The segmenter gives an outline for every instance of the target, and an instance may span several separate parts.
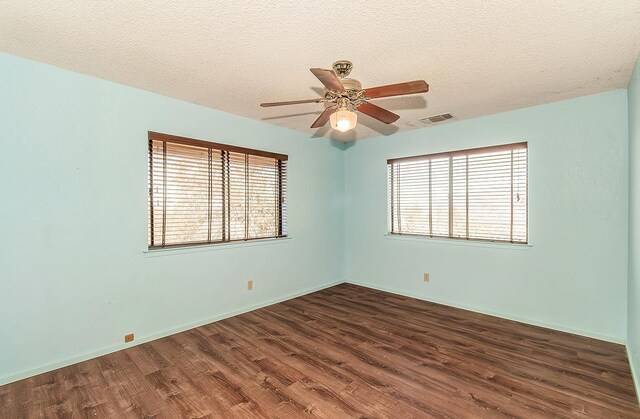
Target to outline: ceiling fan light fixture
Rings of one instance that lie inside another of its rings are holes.
[[[330,121],[332,128],[337,130],[341,132],[346,132],[356,127],[357,121],[357,114],[347,108],[338,110],[330,115]]]
[[[337,102],[338,107],[336,111],[330,115],[330,123],[332,128],[341,132],[346,132],[356,127],[357,121],[357,114],[351,110],[348,99],[344,98],[339,98]]]

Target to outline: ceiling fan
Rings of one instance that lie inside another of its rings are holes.
[[[310,103],[328,103],[327,107],[310,127],[317,128],[324,126],[330,120],[332,128],[345,132],[355,127],[357,123],[357,115],[354,110],[361,112],[387,124],[391,124],[399,119],[398,115],[369,102],[371,99],[428,92],[430,86],[423,80],[419,80],[408,82],[363,89],[359,81],[352,78],[347,78],[353,67],[351,61],[341,60],[333,63],[333,70],[317,68],[309,69],[324,85],[324,97],[313,99],[280,102],[260,103],[261,107],[269,107]]]

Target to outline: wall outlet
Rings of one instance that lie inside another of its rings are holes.
[[[430,274],[426,272],[423,274],[423,278],[424,282],[429,282],[430,278],[429,275]]]
[[[248,280],[247,283],[247,290],[252,290],[253,288],[253,280]]]
[[[133,334],[128,334],[124,336],[124,339],[125,343],[130,342],[134,340],[134,334],[132,333]]]

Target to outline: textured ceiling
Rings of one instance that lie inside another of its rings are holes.
[[[326,1],[158,0],[0,0],[0,50],[13,54],[251,118],[321,136],[347,141],[426,126],[419,119],[447,111],[462,119],[625,87],[640,49],[640,0],[515,0],[419,1],[411,0]],[[431,88],[429,93],[410,97],[381,99],[374,102],[399,114],[402,118],[390,127],[361,114],[356,132],[340,133],[324,128],[317,130],[308,128],[324,107],[318,104],[260,109],[259,102],[312,98],[321,93],[320,84],[309,71],[310,66],[328,68],[336,59],[350,59],[355,65],[351,75],[367,87],[425,78]]]

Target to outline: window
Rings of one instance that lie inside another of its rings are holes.
[[[148,241],[150,249],[189,245],[207,244],[267,238],[277,238],[286,236],[286,168],[288,156],[274,153],[149,132],[149,234]]]
[[[388,195],[389,231],[393,234],[404,234],[517,243],[528,243],[527,142],[506,145],[394,159],[388,160]]]

